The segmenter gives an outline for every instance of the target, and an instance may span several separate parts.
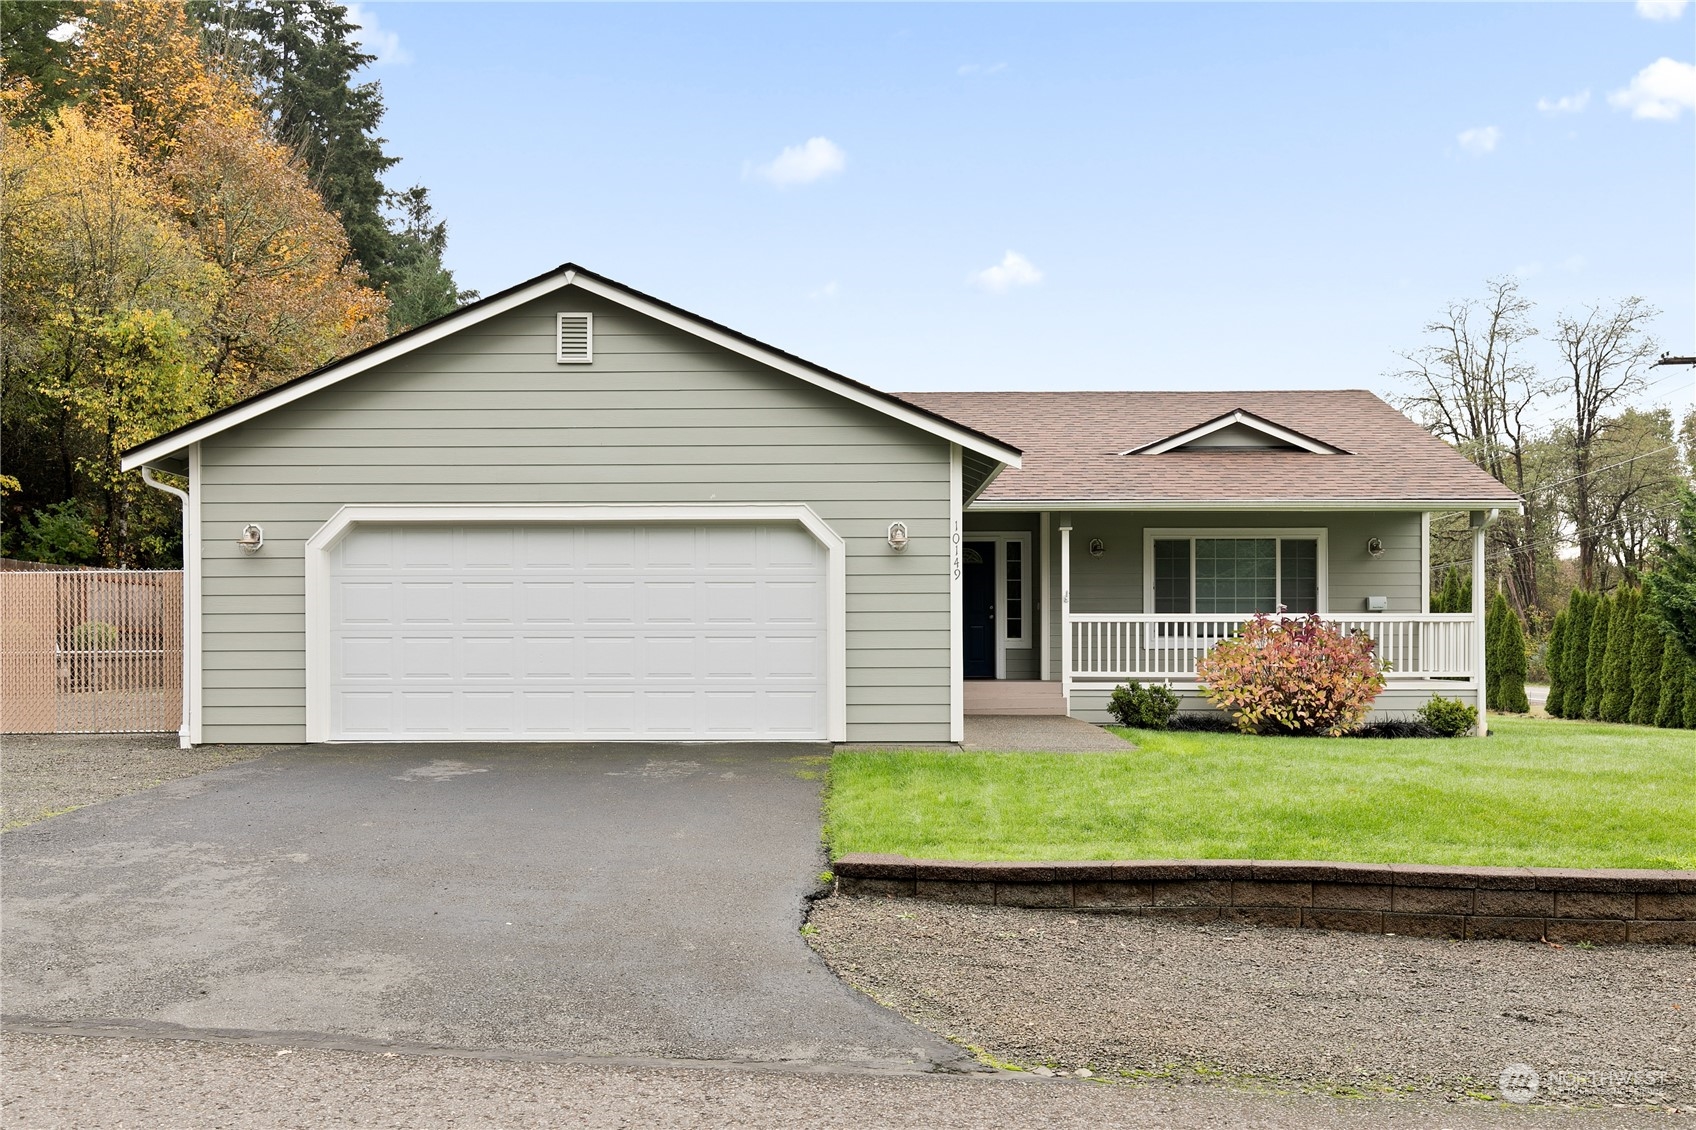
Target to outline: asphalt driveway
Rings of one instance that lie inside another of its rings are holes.
[[[465,1048],[531,1049],[577,1055],[755,1061],[794,1060],[920,1069],[960,1061],[960,1051],[846,988],[800,938],[804,898],[824,865],[817,800],[829,746],[674,745],[528,746],[459,744],[291,748],[46,821],[1,836],[4,1009],[10,1020],[119,1022],[247,1032],[282,1032]]]

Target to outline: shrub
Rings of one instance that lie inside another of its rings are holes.
[[[1549,692],[1545,708],[1553,717],[1564,717],[1563,706],[1567,683],[1565,667],[1565,643],[1571,616],[1569,609],[1563,609],[1556,614],[1546,646],[1546,662],[1549,680]]]
[[[1215,711],[1180,713],[1173,717],[1168,729],[1174,731],[1213,733],[1228,733],[1236,731],[1236,727],[1230,715]]]
[[[1687,729],[1696,729],[1696,662],[1686,657],[1684,663],[1684,672],[1682,702],[1682,726]]]
[[[1677,540],[1659,544],[1659,565],[1645,580],[1646,597],[1658,616],[1665,631],[1678,640],[1681,649],[1688,658],[1696,659],[1696,493],[1686,487],[1681,489]]]
[[[1573,593],[1569,606],[1570,620],[1562,663],[1566,681],[1566,688],[1563,697],[1563,717],[1571,719],[1583,718],[1587,684],[1587,665],[1590,631],[1596,606],[1593,594],[1580,590]]]
[[[1625,722],[1629,714],[1632,696],[1631,672],[1639,602],[1638,592],[1633,589],[1621,589],[1615,595],[1609,622],[1609,634],[1602,668],[1603,690],[1600,708],[1600,720],[1615,723]]]
[[[1659,704],[1653,721],[1654,725],[1663,728],[1681,728],[1683,724],[1683,700],[1689,662],[1675,637],[1668,634],[1663,645],[1662,662],[1658,675],[1661,691]]]
[[[1445,737],[1457,737],[1476,731],[1478,714],[1475,707],[1459,700],[1445,698],[1435,694],[1429,701],[1416,712],[1421,723],[1438,736]]]
[[[1442,736],[1423,721],[1416,719],[1400,719],[1362,724],[1347,732],[1346,737],[1391,739],[1410,738],[1433,738]]]
[[[1345,633],[1313,614],[1300,618],[1273,619],[1261,613],[1243,627],[1238,637],[1219,643],[1197,665],[1197,675],[1207,699],[1233,716],[1237,728],[1245,732],[1340,735],[1365,717],[1385,681],[1374,656],[1374,644],[1365,634]]]
[[[118,641],[118,630],[113,624],[102,622],[84,622],[74,628],[72,634],[72,648],[78,651],[109,650],[115,648]]]
[[[1431,596],[1431,611],[1435,613],[1463,613],[1471,610],[1471,586],[1470,577],[1463,586],[1459,570],[1451,569],[1446,572],[1442,586]]]
[[[1603,665],[1610,632],[1610,624],[1615,601],[1611,598],[1598,594],[1595,598],[1584,665],[1586,685],[1582,717],[1594,720],[1599,719],[1604,688]]]
[[[1651,611],[1645,608],[1640,610],[1634,641],[1631,663],[1632,698],[1628,714],[1628,721],[1641,725],[1654,725],[1661,699],[1660,673],[1666,636],[1661,624]]]
[[[1155,730],[1168,729],[1177,712],[1180,700],[1166,685],[1131,682],[1114,688],[1106,709],[1123,726]]]

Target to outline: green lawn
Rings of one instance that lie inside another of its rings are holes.
[[[1625,726],[1509,717],[1494,719],[1488,739],[1400,740],[1264,738],[1244,735],[1118,731],[1140,747],[1125,754],[991,754],[924,751],[841,753],[832,761],[825,830],[834,856],[852,852],[890,852],[925,858],[1033,860],[1244,858],[1521,866],[1696,868],[1696,733]]]

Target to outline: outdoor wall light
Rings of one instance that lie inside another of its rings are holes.
[[[247,524],[243,529],[240,536],[236,542],[237,546],[249,555],[256,554],[265,542],[262,528],[256,524]]]
[[[1376,558],[1381,557],[1385,551],[1384,545],[1380,538],[1376,537],[1370,537],[1366,544],[1366,551],[1371,557]]]
[[[1088,550],[1091,556],[1098,558],[1103,556],[1106,548],[1104,542],[1100,539],[1092,539],[1089,543]]]
[[[904,523],[898,521],[891,524],[888,531],[888,544],[894,550],[899,552],[905,549],[909,541],[909,535],[907,527]]]

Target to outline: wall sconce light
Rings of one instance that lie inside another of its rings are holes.
[[[240,536],[236,542],[237,546],[249,555],[255,554],[262,548],[264,541],[263,529],[258,524],[247,524],[243,529]]]
[[[1376,537],[1370,537],[1366,544],[1366,551],[1371,557],[1376,558],[1381,557],[1385,551],[1384,545],[1380,538]]]
[[[888,531],[888,543],[891,548],[898,552],[905,549],[909,541],[909,534],[906,524],[898,521],[891,524]]]
[[[1105,543],[1100,539],[1093,539],[1089,542],[1088,551],[1092,557],[1098,558],[1103,556],[1105,552]]]

